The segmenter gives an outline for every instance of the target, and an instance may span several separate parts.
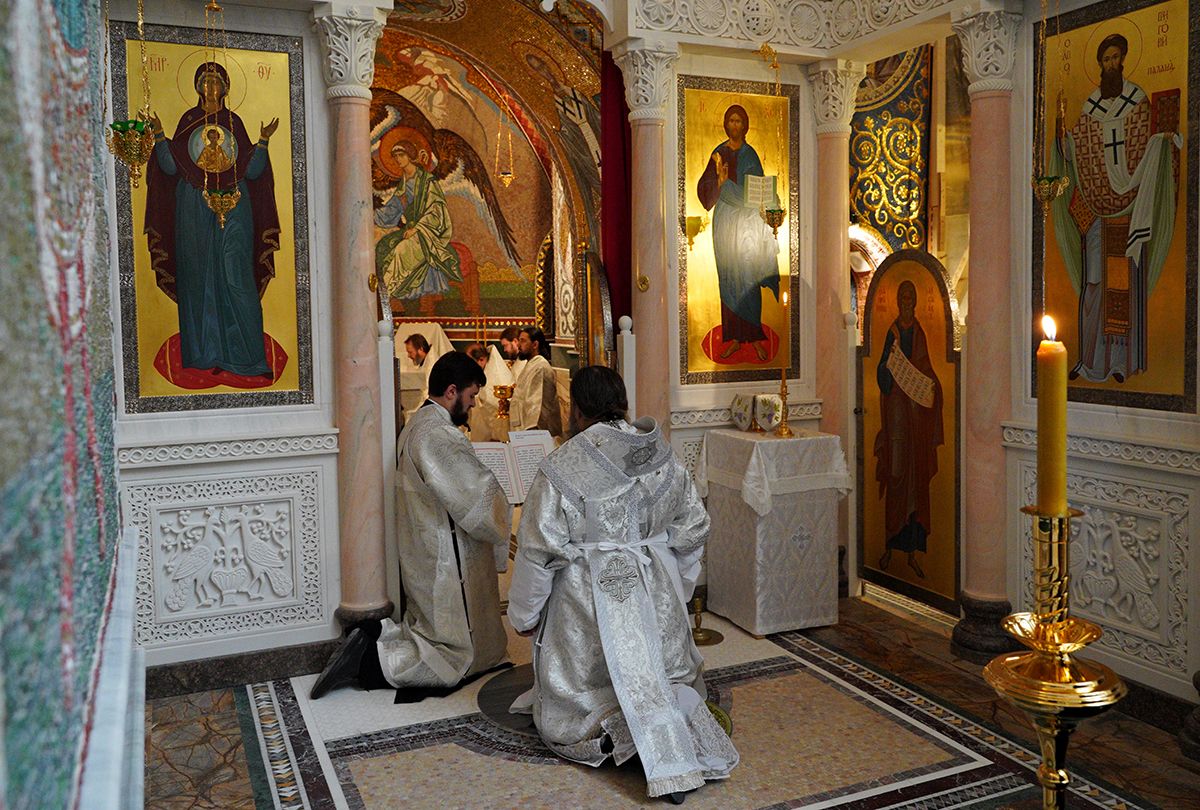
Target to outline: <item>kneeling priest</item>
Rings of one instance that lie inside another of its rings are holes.
[[[562,757],[596,767],[610,756],[619,764],[637,754],[644,768],[649,796],[665,796],[676,803],[707,780],[725,779],[739,760],[736,751],[706,705],[701,656],[694,645],[685,605],[694,587],[710,521],[689,474],[651,418],[626,423],[626,393],[621,377],[606,367],[582,368],[571,382],[571,438],[544,461],[522,510],[508,614],[513,627],[523,635],[537,634],[533,647],[534,687],[529,695],[534,721],[545,744]]]
[[[478,390],[487,382],[483,371],[474,359],[461,352],[449,352],[438,359],[430,374],[430,396],[409,420],[400,437],[397,478],[397,540],[406,607],[401,623],[368,621],[354,627],[312,689],[314,700],[337,686],[356,681],[365,688],[391,686],[402,690],[398,702],[445,693],[507,660],[507,638],[500,614],[497,568],[500,553],[507,557],[513,511],[493,473],[476,458],[471,443],[458,428],[466,424]]]

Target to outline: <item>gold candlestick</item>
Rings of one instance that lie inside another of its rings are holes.
[[[1071,655],[1103,635],[1100,627],[1088,621],[1069,616],[1069,566],[1068,551],[1070,519],[1083,513],[1069,508],[1068,514],[1042,515],[1035,506],[1021,509],[1034,518],[1034,611],[1010,614],[1002,623],[1006,631],[1031,648],[1032,652],[1006,654],[993,659],[984,670],[984,678],[998,694],[1028,714],[1037,732],[1043,759],[1037,773],[1043,788],[1043,810],[1065,810],[1069,777],[1064,764],[1069,738],[1078,723],[1102,713],[1126,694],[1127,686],[1110,668],[1077,658]]]
[[[724,640],[724,635],[717,631],[701,627],[702,619],[702,613],[704,609],[704,598],[695,596],[689,603],[689,612],[693,613],[695,626],[692,632],[694,643],[698,646],[709,646],[717,644]]]
[[[781,438],[790,438],[794,436],[794,432],[790,428],[787,423],[788,410],[787,397],[788,392],[786,379],[787,369],[785,366],[781,371],[781,384],[780,395],[782,402],[781,407],[780,420],[779,424],[774,432],[775,436]]]

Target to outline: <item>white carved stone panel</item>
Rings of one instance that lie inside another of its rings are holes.
[[[717,38],[757,44],[766,41],[792,46],[830,49],[869,35],[909,18],[950,4],[952,0],[637,0],[633,4],[635,29],[639,32],[661,32]]]
[[[1104,635],[1094,645],[1178,676],[1188,676],[1187,582],[1188,527],[1191,516],[1191,491],[1154,483],[1088,473],[1068,474],[1068,505],[1083,512],[1082,517],[1071,520],[1070,561],[1070,614],[1095,622],[1104,628]],[[1023,518],[1021,560],[1025,605],[1033,605],[1031,521]],[[1036,471],[1031,463],[1022,463],[1021,490],[1027,503],[1035,503]]]
[[[210,479],[131,483],[126,488],[127,519],[139,532],[136,643],[144,647],[307,625],[326,621],[323,593],[319,507],[321,500],[321,470],[297,469],[287,471],[251,473]]]

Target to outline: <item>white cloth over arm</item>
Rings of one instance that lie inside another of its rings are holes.
[[[469,441],[451,422],[448,412],[434,402],[417,410],[402,434],[397,481],[397,538],[403,585],[408,605],[399,625],[386,619],[378,644],[381,667],[389,682],[398,687],[417,685],[449,686],[474,673],[489,669],[505,660],[507,637],[501,620],[494,548],[509,545],[512,510],[493,474],[475,456]]]

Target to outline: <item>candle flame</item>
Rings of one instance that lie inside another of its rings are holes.
[[[1046,340],[1053,341],[1056,339],[1056,327],[1054,321],[1050,316],[1047,315],[1042,318],[1042,326],[1045,337]]]
[[[782,292],[781,301],[782,299],[782,305],[786,307],[788,303],[788,292],[785,288]]]

